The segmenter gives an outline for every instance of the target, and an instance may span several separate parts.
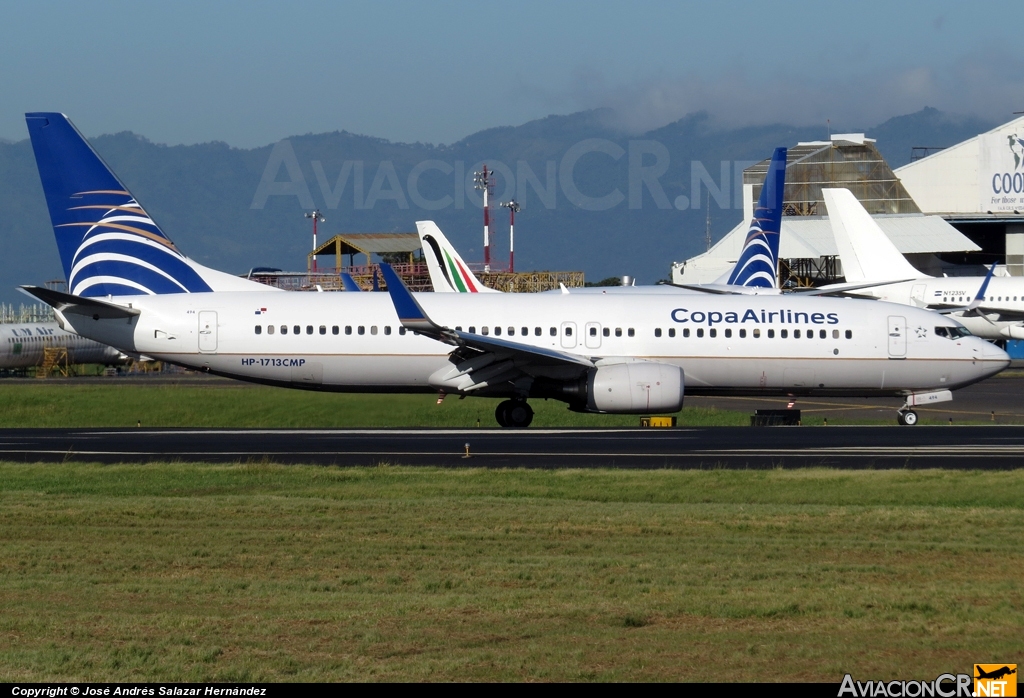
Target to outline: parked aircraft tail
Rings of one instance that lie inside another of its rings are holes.
[[[726,279],[717,279],[716,284],[724,283],[728,285],[767,288],[777,288],[779,247],[787,155],[787,148],[776,148],[771,159],[743,248],[737,263]]]
[[[468,266],[433,221],[418,221],[416,225],[432,283],[435,292],[460,292],[464,293],[497,292],[481,283],[470,270]]]
[[[847,283],[898,281],[928,277],[911,265],[850,191],[844,188],[832,189],[824,188],[822,192]]]
[[[58,113],[28,113],[26,119],[70,295],[81,297],[122,296],[259,289],[267,292],[271,287],[204,267],[183,255],[147,213],[65,115]]]

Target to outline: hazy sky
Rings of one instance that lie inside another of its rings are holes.
[[[773,2],[570,2],[519,0],[515,3],[432,1],[402,2],[76,2],[8,2],[0,6],[0,139],[25,139],[24,113],[49,109],[67,113],[87,136],[130,130],[169,145],[217,140],[248,148],[302,133],[344,130],[396,140],[450,143],[481,129],[596,107],[613,107],[622,126],[634,131],[660,126],[699,108],[732,125],[781,121],[865,126],[927,106],[1004,121],[1024,108],[1024,37],[1020,2],[1012,2]]]

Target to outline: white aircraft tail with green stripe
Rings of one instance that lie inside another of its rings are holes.
[[[468,266],[433,221],[418,221],[416,224],[423,252],[435,292],[484,293],[498,293],[495,290],[483,285],[470,270]]]

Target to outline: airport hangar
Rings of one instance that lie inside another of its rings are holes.
[[[998,274],[1024,277],[1024,116],[947,148],[915,148],[910,163],[893,171],[870,139],[863,134],[835,134],[827,141],[803,142],[789,149],[780,252],[780,284],[807,286],[843,280],[843,273],[820,189],[839,186],[849,188],[913,265],[928,275],[985,275],[984,265],[999,262]],[[672,283],[711,283],[732,267],[738,257],[769,160],[765,160],[744,170],[744,215],[735,228],[703,254],[672,265]]]

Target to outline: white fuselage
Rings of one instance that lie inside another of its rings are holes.
[[[0,368],[7,369],[32,367],[42,365],[46,348],[67,348],[67,362],[73,364],[94,363],[108,364],[121,362],[121,351],[79,335],[61,329],[55,321],[45,323],[10,323],[0,324]]]
[[[1008,365],[1005,352],[973,336],[952,339],[936,335],[934,327],[957,325],[933,312],[869,301],[847,299],[650,294],[425,294],[414,294],[426,313],[438,324],[476,334],[596,358],[636,358],[677,365],[684,369],[687,393],[897,395],[961,387],[994,374]],[[448,365],[452,347],[402,328],[388,293],[342,293],[218,292],[117,298],[141,312],[131,319],[109,320],[70,316],[76,331],[128,351],[243,380],[334,391],[407,392],[434,390],[429,376]]]
[[[917,280],[860,289],[853,292],[872,296],[889,302],[920,307],[926,304],[961,305],[965,307],[974,300],[982,285],[985,277],[928,277]],[[1020,317],[1024,312],[1024,277],[998,277],[994,276],[987,287],[983,304],[985,308],[1001,308],[1015,316],[1013,320],[1004,319],[997,313],[990,313],[985,316],[952,316],[976,336],[992,340],[1012,338],[1024,338]]]

